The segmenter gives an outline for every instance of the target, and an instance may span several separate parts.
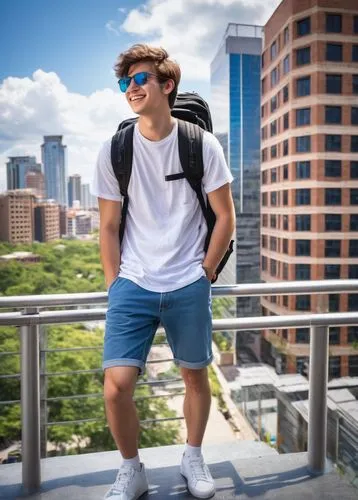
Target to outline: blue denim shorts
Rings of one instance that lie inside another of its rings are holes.
[[[168,342],[172,350],[175,363],[185,368],[200,369],[210,364],[212,360],[212,324],[211,301],[211,285],[208,279],[204,277],[189,285],[174,291],[163,293],[152,292],[144,289],[128,279],[117,277],[108,290],[108,308],[106,316],[106,323],[104,344],[103,369],[119,366],[133,366],[138,367],[140,372],[144,371],[146,360],[156,331],[160,323],[164,327]]]

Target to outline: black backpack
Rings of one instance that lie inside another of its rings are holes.
[[[179,155],[183,173],[166,176],[165,181],[173,181],[185,177],[197,196],[207,224],[208,232],[205,240],[204,251],[208,249],[212,232],[216,221],[216,217],[209,203],[208,198],[205,202],[202,191],[202,180],[204,171],[202,146],[204,129],[212,133],[212,122],[208,104],[197,93],[183,93],[177,95],[176,102],[170,114],[178,119],[178,135]],[[111,143],[111,161],[114,173],[118,181],[123,200],[122,213],[119,231],[119,239],[122,244],[128,207],[128,187],[131,175],[133,155],[133,140],[134,126],[139,118],[130,118],[120,123]],[[211,282],[215,282],[233,250],[233,240],[227,250],[216,271],[216,278]]]

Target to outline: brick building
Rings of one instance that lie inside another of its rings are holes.
[[[32,243],[34,235],[34,209],[35,197],[31,191],[32,190],[11,190],[1,195],[0,196],[0,241],[6,241],[12,244],[23,243]]]
[[[35,239],[40,242],[46,242],[55,240],[60,238],[60,209],[59,204],[48,202],[37,204],[35,208]]]
[[[283,0],[265,26],[265,45],[262,57],[261,146],[261,273],[263,281],[290,280],[312,280],[358,278],[358,0]],[[306,365],[309,352],[309,330],[305,328],[264,331],[263,348],[263,360],[276,366],[279,372],[301,371]],[[345,376],[356,372],[358,326],[330,328],[330,377]],[[315,312],[321,310],[319,295],[298,295],[294,296],[263,297],[261,303],[263,315]],[[358,294],[333,294],[325,299],[329,311],[358,311]]]

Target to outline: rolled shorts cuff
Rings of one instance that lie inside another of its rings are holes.
[[[213,355],[211,355],[207,360],[200,362],[195,363],[193,362],[188,362],[176,359],[174,359],[174,363],[179,366],[184,368],[193,369],[201,369],[206,367],[212,363],[213,359]]]
[[[142,375],[145,370],[145,365],[143,361],[135,359],[125,358],[121,358],[123,359],[117,359],[107,360],[103,362],[102,366],[103,370],[104,370],[108,368],[124,366],[125,367],[138,367],[140,371],[140,375],[141,373]]]

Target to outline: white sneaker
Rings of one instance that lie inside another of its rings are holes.
[[[144,464],[141,463],[141,470],[139,471],[132,467],[124,464],[119,470],[115,482],[105,496],[103,500],[136,500],[148,490],[148,484],[145,472]]]
[[[197,457],[183,454],[180,473],[186,478],[188,489],[194,497],[204,499],[212,497],[215,493],[215,484],[210,472],[201,455]]]

